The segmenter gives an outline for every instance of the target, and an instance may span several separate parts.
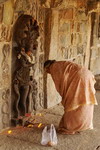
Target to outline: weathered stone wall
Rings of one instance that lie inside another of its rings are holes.
[[[48,37],[45,41],[45,59],[67,60],[73,61],[79,64],[84,65],[90,69],[94,74],[100,73],[100,71],[98,63],[100,63],[99,52],[100,51],[97,46],[97,40],[98,40],[97,36],[91,35],[92,29],[92,25],[95,31],[98,28],[92,24],[92,20],[90,20],[91,13],[88,11],[88,7],[92,5],[90,1],[89,6],[87,2],[88,1],[79,1],[81,0],[76,1],[72,0],[68,1],[63,0],[61,1],[57,1],[59,3],[56,3],[56,1],[53,3],[51,1],[47,0],[44,4],[42,4],[46,9],[46,16],[45,20],[46,24],[46,30],[45,39],[48,35]],[[60,99],[61,99],[55,89],[55,87],[50,75],[48,75],[47,78],[47,94],[48,98],[47,105],[48,107],[52,106],[57,103],[59,103]],[[93,47],[91,44],[91,36],[93,37],[94,45]],[[92,53],[91,50],[92,48],[94,48]],[[94,20],[95,24],[97,24],[96,20],[95,22]],[[96,14],[98,15],[98,10]]]
[[[85,4],[83,1],[78,3],[72,0],[73,1],[69,1],[69,3],[65,1],[62,2],[58,7],[54,8],[51,9],[51,14],[49,17],[48,22],[51,22],[51,24],[49,23],[47,32],[51,30],[51,34],[48,33],[49,39],[48,38],[50,47],[45,49],[46,50],[45,54],[48,50],[48,55],[46,55],[46,60],[48,56],[48,59],[65,60],[69,60],[74,61],[79,64],[84,65],[85,59],[85,53],[87,41],[87,24],[88,18],[85,11],[86,2]],[[50,76],[51,75],[48,75],[47,84],[47,91],[48,99],[47,103],[48,107],[50,107],[59,102],[61,99],[57,92],[56,91],[54,84]],[[50,11],[50,8],[48,8],[48,11]],[[53,91],[52,89],[53,87]]]

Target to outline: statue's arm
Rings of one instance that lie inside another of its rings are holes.
[[[21,65],[24,67],[31,67],[35,65],[31,63],[26,59],[23,58],[19,61],[21,61]]]

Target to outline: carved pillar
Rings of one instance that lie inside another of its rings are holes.
[[[39,73],[38,78],[39,76],[38,80],[39,78],[39,85],[38,90],[39,90],[38,92],[39,96],[38,94],[39,98],[39,107],[45,108],[44,107],[45,100],[44,97],[44,72],[43,68],[44,58],[44,23],[45,19],[44,21],[45,13],[45,12],[44,8],[39,7],[39,6],[38,4],[37,18],[39,25],[39,30],[40,36],[38,42],[39,43],[38,48],[38,60],[39,64],[38,65],[39,69]]]

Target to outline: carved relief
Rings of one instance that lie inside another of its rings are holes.
[[[84,56],[80,55],[78,56],[76,62],[77,60],[77,64],[83,65],[83,57]]]
[[[39,25],[38,27],[37,22],[38,21],[34,20],[34,18],[28,15],[23,15],[21,16],[20,16],[15,26],[14,37],[14,39],[17,43],[19,48],[22,49],[20,48],[31,49],[33,51],[37,49],[37,45],[38,45],[37,39],[39,35]]]
[[[39,52],[40,52],[39,59],[39,73],[41,77],[39,77],[39,92],[38,90],[39,94],[39,102],[38,103],[39,107],[43,107],[44,109],[44,92],[42,91],[44,91],[43,87],[44,89],[43,82],[44,84],[43,75],[43,70],[44,56],[44,25],[45,11],[43,8],[39,8],[38,13],[38,19],[39,25],[40,37],[39,42],[40,46],[39,49],[40,47]]]
[[[62,4],[63,0],[42,0],[44,1],[40,1],[41,6],[48,8],[54,7],[58,7]]]
[[[31,87],[31,91],[30,95],[31,99],[29,106],[29,108],[31,111],[34,110],[36,111],[37,109],[37,104],[38,106],[37,101],[37,95],[38,91],[37,82],[35,79],[32,81]]]
[[[83,54],[83,49],[84,51],[82,44],[81,46],[77,46],[77,56],[79,54]]]
[[[32,6],[31,4],[31,0],[17,0],[15,3],[15,11],[23,11],[30,10]]]
[[[0,41],[5,41],[9,42],[11,38],[11,27],[7,27],[6,25],[2,24],[0,26]]]
[[[58,7],[62,4],[64,0],[55,0],[54,5],[54,7]]]
[[[42,1],[40,0],[40,5],[44,7],[48,8],[52,7],[51,6],[52,1],[51,3],[52,0],[44,0]]]
[[[10,113],[9,103],[10,97],[10,90],[9,89],[5,89],[2,94],[3,103],[2,106],[2,111],[1,109],[2,114],[2,118],[3,128],[4,128],[9,126],[9,121],[10,117],[9,119]]]
[[[34,0],[31,5],[32,8],[30,9],[30,13],[36,20],[37,14],[37,9],[36,0]]]
[[[3,103],[2,108],[2,113],[8,113],[9,115],[9,106],[8,102],[4,102],[6,103]]]
[[[43,66],[44,58],[44,54],[41,54],[39,57],[39,70],[40,74],[43,74]]]
[[[39,27],[40,35],[40,42],[39,40],[40,44],[40,52],[44,52],[44,10],[43,9],[39,9],[38,16]]]
[[[43,77],[40,77],[39,80],[39,105],[42,107],[44,107],[44,99],[43,86]]]
[[[10,46],[7,44],[6,43],[3,47],[2,51],[3,55],[3,59],[1,64],[2,70],[2,76],[3,80],[7,80],[6,81],[8,80],[9,82],[9,69],[8,60],[10,53]]]
[[[77,47],[73,46],[72,47],[70,46],[68,47],[61,47],[61,54],[64,59],[74,59],[77,55]],[[79,50],[78,51],[79,53]]]
[[[62,47],[61,48],[61,53],[63,58],[68,59],[68,48]]]
[[[6,90],[4,90],[2,94],[2,98],[5,102],[6,100],[9,101],[10,90],[8,89]]]

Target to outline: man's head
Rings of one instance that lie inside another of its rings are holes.
[[[46,62],[45,60],[44,67],[47,73],[49,73],[49,67],[57,60],[47,60]]]

